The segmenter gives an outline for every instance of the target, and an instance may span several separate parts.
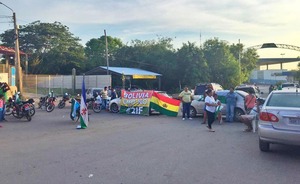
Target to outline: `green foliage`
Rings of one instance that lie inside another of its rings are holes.
[[[228,45],[225,41],[220,41],[216,38],[214,38],[206,41],[203,46],[204,57],[206,58],[208,66],[208,70],[210,79],[208,82],[213,82],[220,83],[223,87],[228,88],[231,86],[235,86],[239,84],[240,77],[239,74],[239,65],[238,61],[230,51],[230,47]]]
[[[90,70],[96,67],[101,66],[106,66],[106,45],[105,36],[101,36],[100,38],[93,38],[86,43],[85,52],[87,59],[85,70]],[[115,59],[115,55],[116,53],[123,45],[122,41],[120,39],[107,36],[108,49],[109,61],[111,62]]]
[[[187,44],[183,44],[183,46],[179,49],[178,50],[176,56],[177,67],[176,68],[176,72],[178,79],[182,85],[186,86],[190,86],[192,89],[197,83],[202,82],[207,82],[209,79],[209,75],[208,66],[206,61],[204,57],[203,51],[196,47],[194,42],[192,43],[188,42]]]
[[[162,90],[167,91],[179,91],[179,87],[186,85],[193,88],[195,84],[202,82],[214,82],[219,83],[226,88],[237,85],[241,82],[248,81],[251,71],[255,68],[258,57],[256,50],[252,49],[244,50],[242,43],[229,45],[226,41],[221,41],[217,38],[206,40],[202,47],[197,47],[195,43],[185,43],[177,50],[173,48],[172,42],[172,38],[159,38],[156,40],[134,40],[128,45],[124,45],[120,39],[107,36],[109,62],[110,66],[127,67],[138,68],[162,74],[161,81]],[[99,66],[106,66],[106,45],[105,36],[90,39],[86,44],[85,48],[79,44],[80,38],[74,37],[67,27],[58,22],[50,23],[43,23],[37,21],[20,27],[19,34],[20,49],[28,54],[29,58],[29,73],[40,74],[71,74],[72,67],[77,69],[77,73],[91,70]],[[158,87],[158,80],[135,80],[131,83],[146,89],[154,89]],[[14,35],[13,30],[6,30],[0,37],[4,46],[14,47]],[[121,78],[113,76],[113,86],[122,84]],[[298,70],[298,79],[300,75]]]
[[[73,36],[73,34],[69,32],[69,28],[66,26],[58,22],[50,23],[42,23],[39,21],[37,21],[24,26],[20,26],[19,33],[19,38],[20,50],[21,50],[28,54],[29,66],[29,73],[40,74],[70,74],[72,69],[75,68],[80,71],[83,65],[85,60],[83,47],[79,43],[80,39]],[[4,45],[12,47],[14,44],[13,30],[8,30],[0,35],[2,41]],[[24,63],[21,64],[24,66]]]

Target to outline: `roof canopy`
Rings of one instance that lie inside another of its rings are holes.
[[[15,54],[15,50],[11,48],[3,46],[0,46],[0,54],[10,55],[14,55]],[[20,50],[20,54],[25,55],[25,53],[21,51]]]
[[[161,76],[161,74],[156,73],[149,71],[144,70],[136,68],[118,67],[108,67],[109,72],[112,73],[119,75],[129,76],[133,78],[131,79],[156,79],[157,76]],[[107,67],[105,66],[100,66],[96,68],[85,73],[88,74],[106,74],[107,70]]]

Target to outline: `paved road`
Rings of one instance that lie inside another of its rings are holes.
[[[69,109],[55,109],[51,114],[38,109],[31,122],[17,120],[12,117],[7,117],[8,122],[1,123],[0,134],[0,184],[7,184],[150,184],[192,184],[196,183],[231,184],[273,184],[300,183],[300,148],[275,145],[271,147],[272,152],[268,153],[259,152],[257,134],[241,132],[244,127],[241,123],[235,123],[220,125],[214,124],[215,133],[208,132],[205,126],[200,124],[200,118],[189,121],[182,121],[180,117],[173,118],[160,115],[148,117],[113,114],[104,111],[99,114],[91,114],[89,128],[84,130],[76,130],[76,124],[69,119]]]

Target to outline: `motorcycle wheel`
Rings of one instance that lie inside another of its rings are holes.
[[[28,115],[26,115],[27,122],[28,121],[32,121],[30,120],[32,119],[29,113]]]
[[[52,112],[54,110],[55,106],[51,104],[49,104],[46,108],[47,113],[48,112]]]
[[[31,106],[30,104],[30,108],[29,112],[30,116],[34,116],[35,112],[35,108],[33,104]]]
[[[5,115],[11,115],[13,111],[13,108],[12,108],[8,106],[7,106],[5,110]]]
[[[13,111],[12,114],[15,118],[20,119],[23,117],[22,112],[19,112],[19,116],[16,111]]]
[[[58,105],[58,108],[61,109],[65,107],[65,102],[61,100]]]
[[[101,105],[97,105],[99,104],[93,106],[93,111],[96,113],[100,113],[102,108],[101,109]]]

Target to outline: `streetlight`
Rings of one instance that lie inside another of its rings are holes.
[[[7,8],[12,11],[13,15],[14,27],[15,45],[15,58],[16,76],[16,85],[18,89],[18,90],[22,95],[23,88],[22,79],[22,75],[20,63],[20,58],[19,45],[19,41],[18,36],[19,38],[18,31],[18,27],[16,21],[16,15],[14,11],[8,6],[1,2],[0,3],[1,4]]]
[[[286,54],[284,53],[279,54],[282,56],[282,62],[280,64],[280,68],[282,71],[283,67],[282,65],[284,64],[282,63],[283,61],[283,56]]]

